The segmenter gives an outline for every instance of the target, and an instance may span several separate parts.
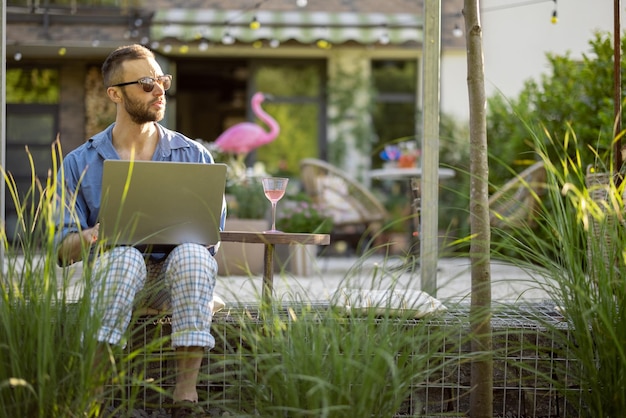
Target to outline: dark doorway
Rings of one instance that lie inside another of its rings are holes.
[[[177,130],[192,138],[197,138],[210,142],[214,141],[225,129],[236,123],[246,120],[247,99],[246,95],[249,76],[249,66],[247,60],[210,60],[202,59],[181,61],[177,63],[176,120]]]

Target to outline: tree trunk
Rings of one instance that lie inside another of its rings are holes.
[[[470,193],[470,222],[472,239],[470,248],[471,270],[471,295],[470,324],[472,335],[472,352],[476,357],[472,360],[471,373],[470,416],[474,418],[493,418],[493,370],[491,320],[490,233],[488,199],[488,155],[486,131],[486,103],[484,83],[484,69],[482,43],[482,31],[479,12],[479,0],[464,0],[464,15],[466,32],[470,130],[470,170],[471,174]]]

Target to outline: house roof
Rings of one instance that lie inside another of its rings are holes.
[[[150,39],[158,41],[171,38],[183,41],[197,41],[202,39],[213,42],[229,44],[237,41],[247,43],[258,41],[280,42],[295,41],[306,44],[321,41],[337,44],[352,41],[363,44],[405,44],[409,42],[421,43],[422,37],[423,19],[419,15],[408,13],[359,13],[312,11],[305,10],[293,11],[275,11],[259,9],[243,10],[194,9],[177,8],[157,11],[152,21]],[[253,21],[259,24],[258,28],[250,27]]]
[[[220,43],[226,37],[227,42],[252,43],[262,41],[313,43],[321,39],[337,44],[347,42],[356,42],[366,45],[375,44],[404,45],[421,44],[424,12],[424,0],[307,0],[305,7],[299,7],[297,0],[152,0],[143,6],[155,12],[150,38],[158,41],[168,39],[186,42],[202,39],[212,42]],[[464,37],[457,34],[463,25],[462,10],[464,0],[441,0],[441,21],[442,48],[465,49]],[[255,16],[261,25],[256,31],[250,29],[249,24]]]
[[[88,56],[102,54],[94,44],[105,50],[118,43],[133,40],[144,44],[185,47],[194,42],[200,50],[209,43],[228,45],[232,43],[277,46],[281,44],[316,45],[323,48],[334,44],[414,47],[422,44],[424,0],[308,0],[305,7],[297,6],[302,0],[150,0],[132,8],[123,9],[81,6],[75,9],[68,6],[49,8],[12,7],[7,10],[7,44],[15,49],[35,48],[31,53],[55,56],[57,45],[72,47],[67,52],[79,56]],[[465,40],[458,29],[463,25],[461,10],[464,0],[441,0],[441,26],[442,48],[465,49]],[[255,30],[250,28],[250,23],[255,17],[261,26]]]

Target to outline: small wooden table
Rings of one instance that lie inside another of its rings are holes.
[[[273,293],[273,281],[274,265],[273,261],[275,246],[277,244],[325,245],[330,245],[330,235],[326,234],[294,233],[286,233],[282,232],[274,233],[258,232],[236,231],[222,231],[220,234],[221,241],[228,242],[256,243],[265,245],[264,258],[264,269],[262,295],[262,299],[264,303],[271,304]]]

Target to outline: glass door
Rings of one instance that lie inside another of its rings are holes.
[[[255,62],[253,68],[251,95],[258,91],[272,96],[271,100],[264,102],[262,108],[276,120],[280,127],[280,133],[275,140],[257,149],[255,160],[264,163],[267,172],[276,175],[299,176],[299,161],[307,157],[324,158],[326,150],[326,110],[324,93],[325,79],[325,61],[303,61],[294,62],[285,61],[275,62]]]

